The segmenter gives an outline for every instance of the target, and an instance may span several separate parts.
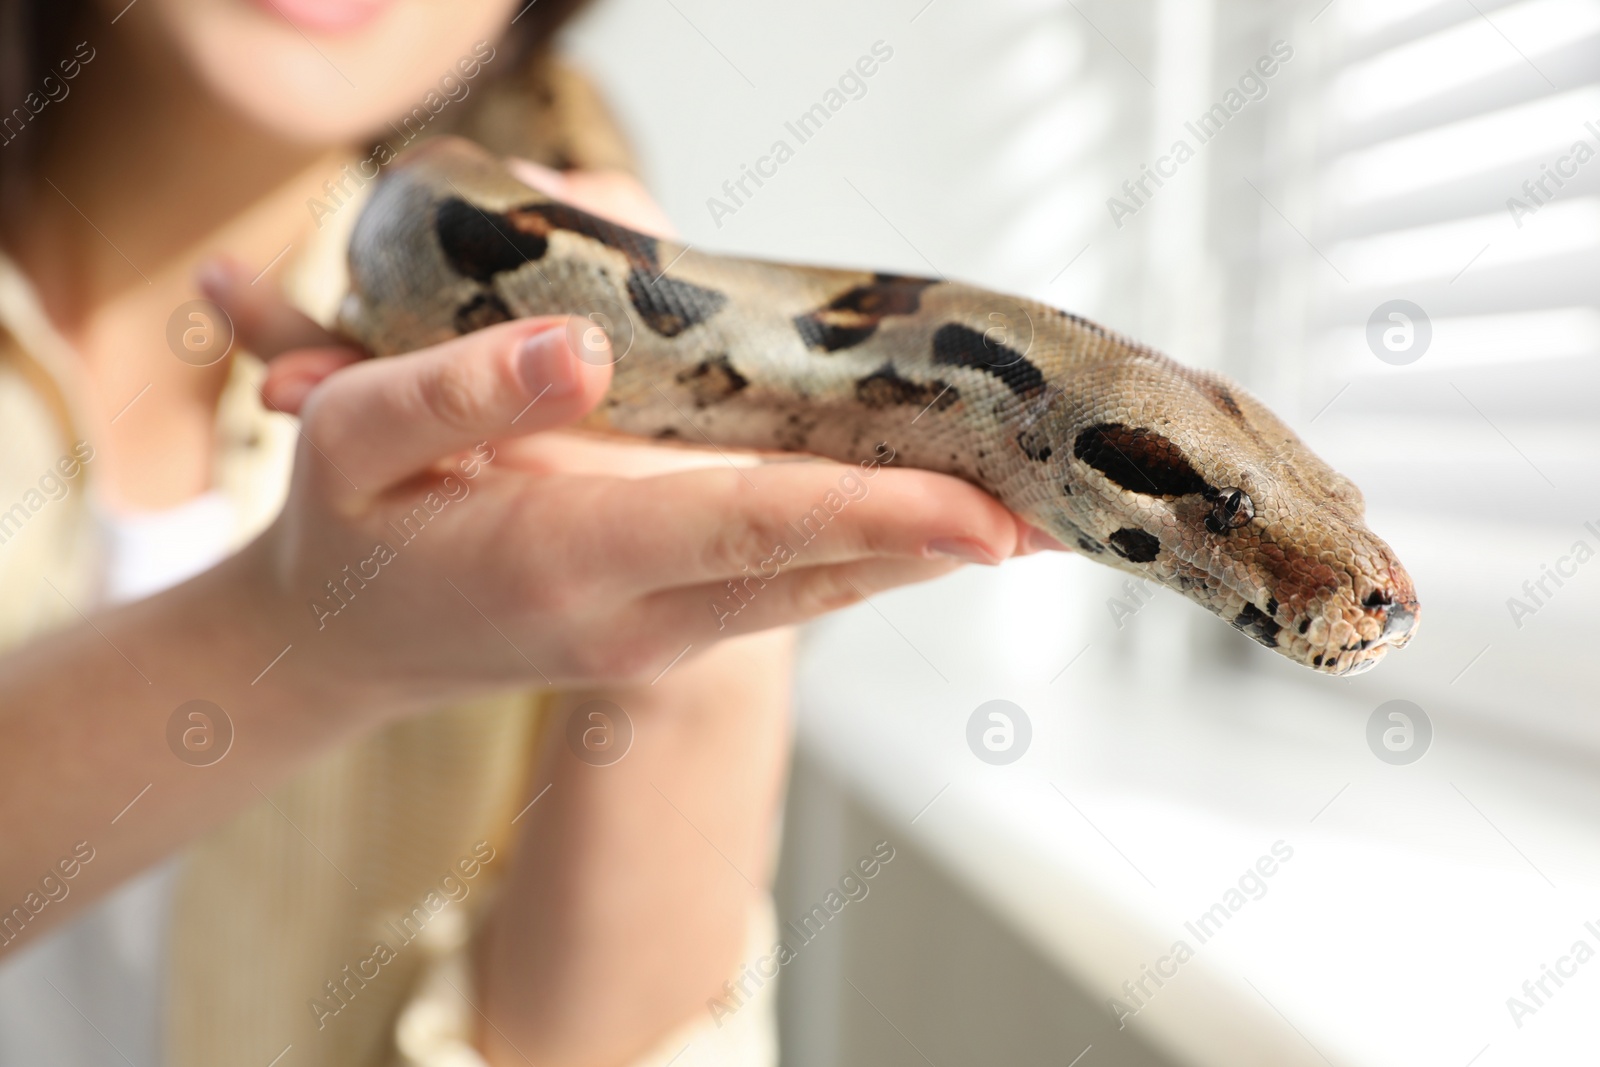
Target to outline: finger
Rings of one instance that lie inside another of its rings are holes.
[[[559,171],[524,160],[508,160],[508,167],[518,179],[547,195],[593,214],[652,236],[667,238],[676,237],[676,229],[643,185],[631,175],[618,170],[587,170]]]
[[[506,161],[507,168],[518,180],[550,197],[567,202],[571,194],[565,172],[521,158],[511,158]]]
[[[993,565],[1013,554],[1020,534],[1016,518],[993,498],[966,482],[933,472],[825,463],[773,465],[749,470],[699,470],[608,484],[596,494],[585,550],[590,559],[606,560],[607,576],[631,589],[655,589],[731,578],[752,573],[767,574],[795,565],[812,567],[880,556],[926,559],[941,557]]]
[[[1075,550],[1049,533],[1018,518],[1020,533],[1017,549],[1015,554],[1019,556],[1029,555],[1044,551],[1071,552]]]
[[[567,317],[542,317],[504,323],[407,355],[359,363],[332,377],[310,395],[302,413],[307,435],[363,493],[376,493],[447,457],[488,439],[531,433],[576,421],[597,404],[610,384],[611,366],[588,363],[574,353]]]
[[[817,456],[794,453],[760,453],[725,449],[720,451],[681,442],[649,442],[608,433],[578,430],[541,434],[517,445],[519,455],[526,460],[537,460],[547,469],[567,474],[588,474],[637,479],[686,470],[719,468],[731,464],[747,469],[787,463],[829,464],[837,470],[838,465]],[[1077,551],[1047,532],[1017,517],[1018,534],[1013,556],[1026,556],[1044,551],[1065,552]],[[751,478],[761,477],[759,471],[751,471]]]
[[[277,290],[252,280],[246,268],[234,261],[221,256],[204,262],[196,275],[202,294],[223,308],[233,323],[237,343],[266,361],[283,352],[301,348],[339,346],[348,346],[347,342],[333,334],[290,305]]]
[[[665,643],[704,641],[804,622],[854,604],[885,590],[942,577],[961,566],[953,559],[870,559],[818,567],[801,567],[779,573],[775,578],[716,583],[664,591],[646,600],[642,606],[646,630],[670,636]]]
[[[554,431],[507,443],[508,455],[516,455],[524,468],[554,472],[626,478],[641,478],[694,469],[726,469],[729,462],[748,468],[759,466],[755,456],[729,450],[720,453],[709,448],[691,446],[678,441],[661,442],[580,428]]]
[[[353,349],[340,347],[300,349],[276,357],[267,365],[267,373],[260,390],[264,405],[269,409],[297,416],[312,389],[334,372],[362,360],[362,356]]]

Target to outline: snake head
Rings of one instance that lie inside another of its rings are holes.
[[[1339,676],[1373,668],[1391,648],[1403,647],[1417,630],[1419,610],[1415,587],[1392,549],[1366,526],[1360,490],[1315,455],[1283,422],[1239,386],[1219,376],[1186,368],[1157,353],[1117,340],[1118,352],[1072,372],[1083,384],[1073,395],[1093,399],[1059,403],[1048,419],[1055,494],[1028,516],[1066,542],[1112,565],[1167,586],[1216,613],[1254,640],[1315,670]]]

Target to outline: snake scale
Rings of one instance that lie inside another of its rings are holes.
[[[900,463],[966,478],[1031,523],[1087,556],[1175,590],[1269,648],[1322,673],[1362,672],[1411,639],[1419,619],[1414,585],[1389,546],[1365,526],[1360,490],[1311,452],[1277,416],[1226,377],[1190,368],[1082,318],[1043,304],[945,280],[781,264],[713,255],[635,232],[549,198],[516,180],[497,160],[466,140],[442,138],[417,147],[388,169],[356,224],[349,250],[351,288],[338,317],[340,330],[380,356],[407,352],[514,317],[578,313],[604,328],[618,356],[612,387],[592,421],[615,432],[736,447],[800,451],[851,463],[871,457],[886,442]]]

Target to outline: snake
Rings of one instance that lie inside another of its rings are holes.
[[[517,179],[502,161],[468,140],[441,136],[410,149],[386,168],[354,225],[348,247],[349,289],[337,313],[337,330],[378,356],[405,354],[517,317],[562,314],[604,333],[614,378],[588,425],[604,431],[713,447],[804,453],[851,464],[880,458],[965,479],[1071,550],[1174,591],[1214,613],[1262,645],[1322,674],[1349,675],[1368,670],[1414,637],[1420,615],[1415,585],[1392,549],[1366,526],[1361,490],[1320,458],[1264,404],[1224,375],[1189,367],[1094,322],[1044,303],[942,278],[792,264],[720,255],[634,231],[539,192]]]

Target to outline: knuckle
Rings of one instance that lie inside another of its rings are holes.
[[[537,615],[555,619],[573,619],[585,605],[592,606],[594,592],[584,582],[542,571],[528,576],[524,581],[518,600]]]
[[[578,678],[589,680],[607,677],[610,664],[608,651],[602,643],[592,639],[586,640],[579,638],[569,644],[566,650],[565,657],[571,670]]]
[[[486,358],[485,354],[467,355],[440,360],[420,383],[419,399],[431,416],[446,427],[459,430],[479,429],[492,419],[503,397],[520,395],[521,387],[511,352],[502,350]]]
[[[340,417],[339,404],[329,402],[337,398],[328,396],[327,391],[317,390],[310,395],[300,417],[300,429],[306,440],[313,448],[327,455],[336,456],[346,451],[348,437],[347,420]]]
[[[724,571],[730,567],[737,568],[742,562],[753,558],[751,552],[757,541],[749,527],[742,523],[720,527],[710,535],[700,551],[700,568],[708,573]]]
[[[466,429],[478,424],[485,409],[479,377],[465,361],[450,360],[440,363],[421,385],[420,398],[430,414],[444,426],[454,429]]]
[[[709,572],[735,571],[746,565],[753,567],[770,556],[779,545],[791,543],[794,538],[784,527],[782,521],[769,514],[745,518],[741,517],[717,528],[707,540],[702,550],[702,563]]]
[[[863,510],[839,517],[840,534],[847,538],[860,555],[870,557],[901,555],[908,531],[917,525],[917,517],[913,511],[876,516]]]
[[[793,599],[796,614],[801,618],[809,618],[835,611],[859,602],[864,594],[849,579],[847,574],[840,568],[828,567],[810,570],[797,576]]]
[[[581,642],[572,649],[570,656],[573,665],[580,675],[594,681],[617,683],[629,683],[649,678],[651,665],[659,658],[652,642],[635,637],[607,635]]]

